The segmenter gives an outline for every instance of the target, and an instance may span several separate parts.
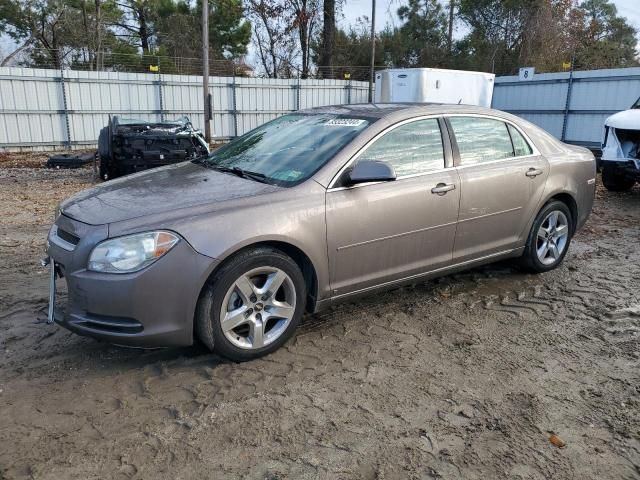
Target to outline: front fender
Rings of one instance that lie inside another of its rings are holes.
[[[198,252],[221,262],[243,248],[255,244],[265,242],[281,242],[297,248],[307,255],[315,270],[318,283],[318,299],[326,298],[330,294],[327,255],[325,212],[325,188],[312,181],[256,200],[234,208],[183,218],[172,223],[171,228],[181,234],[192,246]]]

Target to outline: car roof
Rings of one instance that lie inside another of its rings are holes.
[[[504,112],[478,106],[434,103],[363,103],[361,104],[353,104],[326,106],[302,110],[298,113],[317,113],[341,115],[355,115],[379,119],[384,118],[391,117],[395,120],[399,120],[404,117],[409,118],[420,115],[455,113],[472,113],[479,114],[504,115]]]

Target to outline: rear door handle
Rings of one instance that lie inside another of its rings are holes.
[[[543,170],[539,169],[531,168],[524,174],[527,176],[531,178],[533,178],[539,175],[541,175],[543,174]]]
[[[456,188],[455,184],[451,184],[439,183],[436,186],[431,189],[432,194],[444,195],[449,191],[453,190]]]

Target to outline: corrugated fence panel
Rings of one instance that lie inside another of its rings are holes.
[[[566,141],[570,143],[577,143],[597,146],[602,142],[604,134],[604,122],[611,114],[570,114],[568,119],[566,133]]]
[[[523,110],[536,109],[540,110],[557,108],[560,104],[564,109],[564,103],[566,99],[567,84],[552,84],[533,84],[525,88],[520,84],[510,84],[503,86],[496,85],[493,98],[493,104],[495,108],[499,108],[505,105],[514,110]]]
[[[0,72],[0,148],[13,150],[95,145],[99,130],[106,125],[109,114],[152,121],[188,116],[197,128],[202,128],[203,101],[200,76],[162,75],[110,72],[87,72],[1,67]],[[531,81],[520,82],[516,76],[496,78],[493,107],[525,117],[560,138],[565,130],[565,141],[595,145],[601,141],[604,120],[611,114],[628,108],[640,94],[640,68],[575,72],[567,114],[565,114],[570,73],[536,74]],[[242,134],[280,115],[301,109],[324,105],[367,102],[368,88],[366,82],[353,82],[338,80],[311,80],[210,77],[213,119],[212,130],[214,138],[227,138]],[[63,94],[63,84],[66,95],[66,109]]]
[[[584,144],[595,148],[602,142],[605,118],[617,112],[628,109],[640,95],[640,68],[625,68],[574,72],[568,107],[567,102],[570,73],[535,74],[531,81],[519,81],[517,76],[496,77],[492,107],[516,114],[531,121],[562,140],[564,126],[564,140],[570,143]]]
[[[560,139],[562,132],[563,119],[561,114],[526,113],[517,115],[542,128],[556,137]]]
[[[0,144],[16,143],[36,147],[44,142],[52,141],[56,143],[62,142],[66,137],[63,110],[62,90],[58,72],[44,69],[8,68],[0,68]]]
[[[106,126],[110,115],[153,121],[170,120],[188,116],[196,128],[203,128],[203,112],[202,77],[196,76],[110,72],[62,71],[56,70],[0,67],[0,149],[12,150],[33,149],[50,149],[66,147],[79,148],[96,145],[99,130]],[[303,108],[335,104],[364,102],[367,98],[367,84],[363,82],[351,82],[336,80],[314,80],[211,77],[209,81],[213,117],[211,126],[214,139],[225,139],[242,134],[281,115]]]

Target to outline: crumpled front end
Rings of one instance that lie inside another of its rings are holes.
[[[610,126],[605,126],[605,137],[602,149],[602,160],[607,161],[628,162],[632,162],[636,167],[640,169],[640,124],[637,129],[627,129],[617,128]]]

